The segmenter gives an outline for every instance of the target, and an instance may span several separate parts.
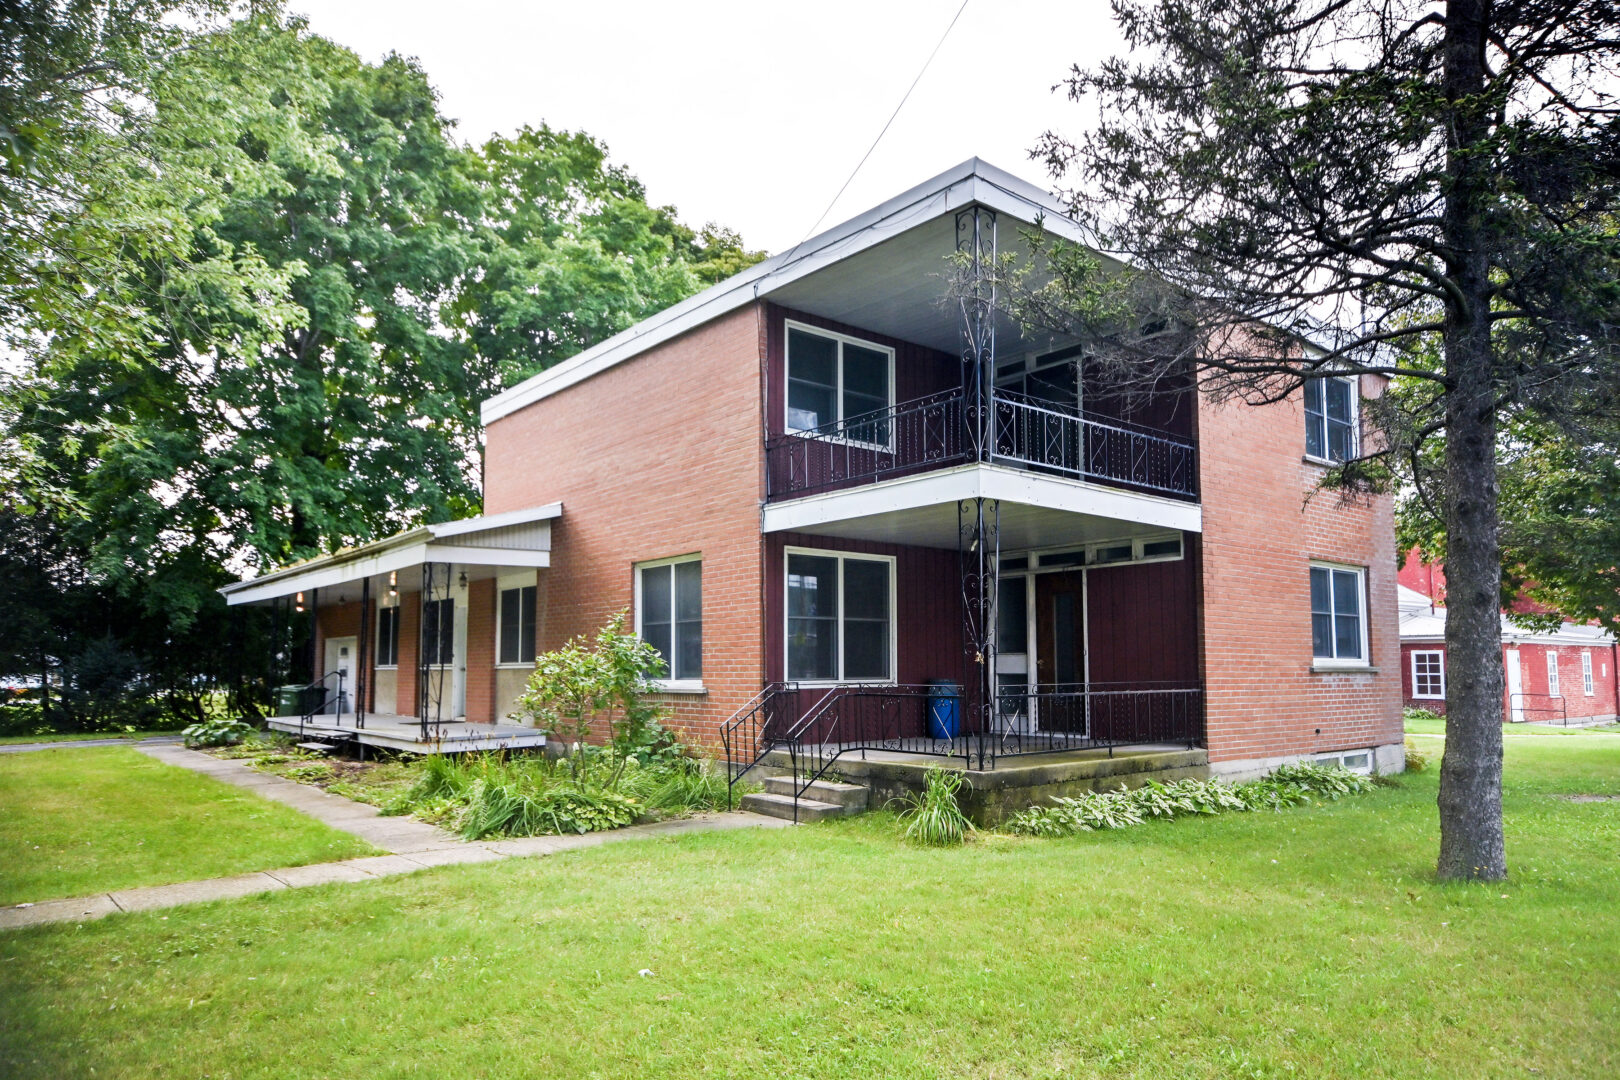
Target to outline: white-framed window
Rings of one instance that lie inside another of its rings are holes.
[[[785,554],[785,661],[788,680],[798,682],[894,682],[896,666],[895,609],[895,558],[815,549],[788,548]]]
[[[858,443],[887,447],[891,440],[891,424],[886,411],[894,405],[894,350],[870,342],[789,321],[785,324],[786,363],[786,402],[785,429],[791,432],[821,431]]]
[[[1355,376],[1307,380],[1304,389],[1306,424],[1306,455],[1314,459],[1337,463],[1352,459],[1357,455],[1358,385]]]
[[[1074,569],[1083,566],[1105,566],[1136,562],[1175,561],[1184,557],[1183,537],[1179,534],[1163,534],[1142,538],[1128,538],[1092,543],[1084,548],[1062,549],[1037,553],[1034,557],[1039,570]],[[1009,569],[1007,561],[1003,559],[1003,569]]]
[[[1583,652],[1581,656],[1582,666],[1583,692],[1585,696],[1593,696],[1595,692],[1592,659],[1590,652]]]
[[[1411,655],[1413,697],[1421,699],[1443,699],[1445,695],[1444,652],[1440,650],[1414,650]]]
[[[703,666],[702,563],[700,554],[689,554],[637,564],[635,579],[636,631],[641,638],[656,649],[666,662],[666,672],[659,685],[677,688],[700,688]]]
[[[1558,658],[1556,649],[1549,649],[1546,655],[1547,679],[1547,692],[1549,697],[1561,697],[1559,674]]]
[[[396,606],[379,607],[377,614],[377,626],[375,653],[375,668],[396,668],[398,664],[400,609]]]
[[[452,664],[454,651],[454,602],[453,597],[426,601],[423,605],[423,625],[422,629],[423,661],[427,666],[448,666]]]
[[[534,664],[537,652],[537,590],[532,573],[503,577],[498,580],[496,641],[497,645],[497,664],[503,666],[530,666]]]
[[[1309,569],[1313,655],[1318,666],[1367,666],[1368,650],[1365,595],[1365,572],[1364,568],[1313,563]]]

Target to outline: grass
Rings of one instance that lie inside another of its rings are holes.
[[[1620,725],[1613,724],[1588,727],[1550,727],[1534,726],[1524,723],[1503,723],[1504,738],[1515,738],[1524,737],[1537,738],[1549,736],[1575,735],[1593,732],[1610,733],[1620,731]],[[1407,735],[1445,735],[1445,719],[1414,718],[1409,716],[1405,720],[1404,728]]]
[[[129,747],[101,747],[66,750],[48,750],[0,756],[0,905],[78,896],[132,887],[186,881],[379,853],[365,842],[256,794],[148,757]]]
[[[693,1077],[1275,1077],[1612,1077],[1620,1073],[1619,802],[1570,802],[1559,794],[1620,794],[1620,739],[1574,736],[1515,739],[1508,745],[1507,833],[1514,880],[1498,886],[1436,885],[1435,771],[1351,799],[1271,813],[1231,814],[1051,840],[994,836],[948,850],[907,845],[887,813],[799,829],[706,834],[286,893],[73,926],[35,928],[0,937],[0,1075],[245,1078],[470,1076]]]
[[[16,735],[0,736],[0,745],[64,742],[110,739],[125,740],[135,740],[159,736],[178,736],[178,731],[174,729],[165,730],[116,731],[81,733],[53,733],[34,735]]]

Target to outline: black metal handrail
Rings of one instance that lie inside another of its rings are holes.
[[[760,758],[774,749],[787,753],[794,780],[795,819],[798,800],[846,754],[874,751],[961,760],[961,768],[993,768],[1000,758],[1099,749],[1112,754],[1117,747],[1150,744],[1184,744],[1191,750],[1203,736],[1203,688],[1195,681],[1031,685],[1001,691],[989,719],[960,696],[942,694],[936,686],[897,684],[845,684],[830,689],[795,722],[780,729]],[[956,702],[935,712],[934,701],[954,697]]]
[[[871,481],[918,470],[971,460],[963,416],[965,394],[959,387],[910,400],[805,431],[790,432],[767,439],[766,445],[768,495],[806,494],[848,482]]]
[[[304,700],[304,707],[300,715],[300,737],[303,737],[305,724],[312,722],[314,716],[322,713],[327,702],[332,699],[332,691],[328,689],[327,684],[332,679],[336,678],[335,697],[336,706],[334,716],[339,723],[343,714],[343,684],[345,677],[345,672],[339,668],[324,675],[299,689],[300,694]]]
[[[1540,708],[1533,708],[1524,704],[1525,700],[1538,698],[1557,703],[1558,720],[1534,721],[1551,724],[1556,722],[1561,726],[1568,726],[1567,700],[1561,695],[1522,693],[1509,693],[1509,719],[1511,723],[1514,710],[1526,715],[1533,712],[1551,714],[1555,711],[1550,705]]]
[[[1103,419],[1065,410],[1021,394],[997,389],[991,396],[993,423],[990,458],[1085,479],[1123,485],[1181,498],[1197,496],[1196,446],[1191,439],[1121,420]]]
[[[730,796],[737,782],[783,742],[794,723],[802,714],[801,689],[795,684],[771,682],[739,709],[721,726],[720,738],[727,766],[728,790],[728,806],[735,801]]]

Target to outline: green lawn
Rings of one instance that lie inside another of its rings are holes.
[[[150,758],[129,747],[95,747],[0,755],[0,904],[78,896],[136,886],[177,882],[379,853],[363,841],[253,793]]]
[[[1558,794],[1620,794],[1620,739],[1572,736],[1515,739],[1508,745],[1507,823],[1512,884],[1440,887],[1431,879],[1436,840],[1434,771],[1341,803],[1282,812],[1178,821],[1059,841],[993,838],[956,851],[917,850],[898,843],[888,815],[797,829],[702,835],[475,866],[11,934],[0,939],[0,1074],[12,1077],[752,1077],[837,1079],[847,1077],[1613,1077],[1620,1074],[1620,802],[1570,802]]]

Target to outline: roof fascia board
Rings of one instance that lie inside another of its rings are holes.
[[[562,502],[554,502],[537,507],[506,512],[498,515],[482,516],[426,526],[436,538],[452,537],[558,518],[562,511]]]
[[[257,579],[234,586],[226,596],[228,605],[248,604],[353,582],[430,562],[446,562],[467,565],[494,566],[543,569],[550,566],[550,552],[524,549],[466,547],[424,542],[375,554],[346,559],[336,564],[314,567],[271,581]]]

